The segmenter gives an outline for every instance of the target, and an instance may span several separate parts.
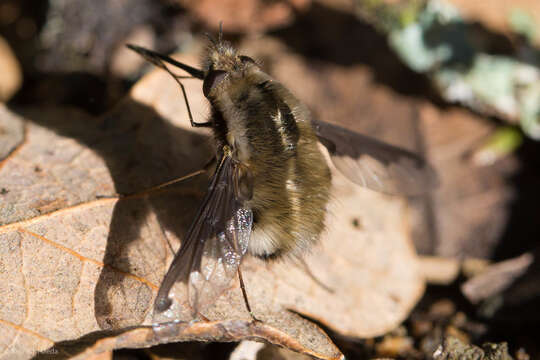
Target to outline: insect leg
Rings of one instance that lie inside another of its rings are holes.
[[[131,197],[135,197],[145,195],[174,184],[191,178],[201,174],[207,172],[210,168],[216,161],[215,157],[212,157],[204,166],[203,168],[193,172],[186,175],[161,184],[138,192],[124,194],[110,195],[96,195],[96,199],[121,198]]]
[[[170,70],[165,64],[165,62],[177,67],[189,73],[193,77],[200,79],[204,79],[204,73],[200,70],[181,63],[167,56],[158,53],[132,44],[128,44],[127,47],[141,55],[150,62],[166,71],[171,75],[180,87],[185,101],[191,126],[194,127],[212,127],[213,123],[209,121],[207,122],[198,123],[194,121],[189,104],[184,86],[180,80],[184,76],[179,76],[170,71]]]
[[[139,192],[124,194],[120,194],[119,197],[122,198],[140,196],[149,194],[158,190],[174,184],[191,178],[201,174],[207,171],[206,169],[200,169],[191,173],[181,177],[161,184],[141,191]]]
[[[144,189],[144,193],[152,192],[166,187],[183,181],[191,178],[206,172],[206,170],[204,169],[200,169],[198,170],[193,172],[186,175],[158,185],[145,190]]]
[[[299,262],[308,276],[317,284],[322,288],[330,293],[334,293],[336,291],[329,286],[324,283],[314,275],[304,258],[299,258]]]
[[[192,115],[187,96],[184,85],[182,83],[179,78],[174,74],[167,68],[165,67],[166,71],[172,76],[180,87],[182,92],[183,96],[186,106],[190,123],[192,127],[213,127],[213,123],[210,121],[199,123],[195,122]]]
[[[189,179],[204,173],[208,171],[210,167],[214,164],[216,160],[213,156],[203,167],[203,168],[183,176],[166,182],[150,188],[135,193],[123,194],[119,197],[126,197],[139,196],[151,193],[166,187]]]
[[[254,314],[249,303],[246,290],[241,271],[240,267],[238,267],[238,273],[240,285],[245,304],[248,311],[253,320],[253,321],[258,322],[263,322],[257,318]]]
[[[171,243],[168,238],[164,229],[160,222],[158,220],[158,224],[162,234],[166,241],[172,254],[176,255],[176,253],[173,248]]]

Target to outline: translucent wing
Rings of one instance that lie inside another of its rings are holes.
[[[224,155],[212,179],[207,193],[193,223],[189,229],[187,235],[163,280],[157,295],[154,308],[154,323],[191,320],[222,294],[230,285],[231,280],[235,275],[248,246],[252,225],[252,211],[244,205],[245,201],[237,194],[239,171],[237,163],[229,156]]]
[[[417,155],[408,151],[382,142],[335,125],[318,120],[313,120],[312,124],[320,141],[327,148],[336,167],[353,182],[379,192],[390,194],[397,194],[411,196],[422,194],[434,188],[438,183],[435,171],[426,161]]]

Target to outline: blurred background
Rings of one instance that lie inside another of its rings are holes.
[[[492,1],[437,0],[89,0],[1,0],[0,5],[0,99],[10,107],[73,106],[95,115],[106,113],[126,95],[148,66],[124,47],[128,41],[163,53],[197,52],[205,41],[204,33],[216,34],[221,20],[225,38],[262,63],[264,68],[306,103],[317,118],[339,124],[422,154],[437,168],[442,183],[436,191],[421,198],[411,199],[413,240],[426,268],[429,285],[426,294],[402,327],[383,337],[365,340],[332,338],[349,359],[388,357],[427,359],[446,336],[452,335],[467,345],[507,341],[511,355],[519,359],[540,358],[540,272],[538,262],[540,231],[540,4],[539,0]],[[211,345],[198,352],[200,358],[227,358],[234,345]],[[117,351],[117,358],[152,358],[146,351]]]

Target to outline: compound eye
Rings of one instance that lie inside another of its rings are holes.
[[[204,78],[203,85],[203,92],[204,96],[208,98],[210,93],[220,82],[224,80],[227,74],[227,72],[222,70],[210,70],[209,74]]]
[[[247,63],[245,62],[256,64],[254,60],[251,57],[243,55],[240,55],[239,57],[242,62]]]

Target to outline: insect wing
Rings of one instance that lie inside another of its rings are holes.
[[[390,145],[369,137],[320,120],[313,120],[312,124],[320,141],[328,149],[333,163],[342,173],[355,183],[385,194],[414,196],[422,194],[434,188],[438,183],[435,171],[426,161],[419,156],[406,150]]]
[[[188,231],[187,235],[162,282],[155,301],[154,312],[154,323],[191,320],[212,303],[229,287],[232,279],[236,275],[243,256],[247,250],[253,219],[252,212],[235,193],[235,183],[238,169],[231,157],[225,156],[220,163],[212,179],[207,193],[193,223]]]

